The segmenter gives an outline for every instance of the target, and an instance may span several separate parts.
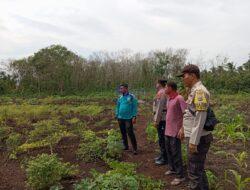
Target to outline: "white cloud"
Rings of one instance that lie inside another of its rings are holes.
[[[39,49],[52,44],[59,43],[82,55],[86,55],[95,50],[104,50],[113,51],[125,48],[129,48],[136,51],[147,51],[153,49],[163,49],[167,47],[180,48],[187,48],[190,52],[190,58],[199,58],[201,50],[203,56],[208,59],[219,54],[228,55],[234,62],[241,63],[247,59],[250,52],[250,40],[249,36],[250,30],[250,14],[248,10],[250,3],[248,0],[220,0],[216,1],[204,0],[128,0],[124,1],[118,0],[59,0],[45,0],[41,1],[29,0],[0,0],[0,59],[14,58],[18,58],[32,54]]]

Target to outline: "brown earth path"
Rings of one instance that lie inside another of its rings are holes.
[[[146,116],[140,115],[137,120],[137,124],[135,126],[135,131],[138,143],[138,155],[134,155],[133,156],[132,151],[124,152],[124,154],[122,158],[122,161],[132,162],[138,164],[138,167],[137,172],[153,178],[155,179],[159,179],[166,183],[166,185],[165,190],[184,190],[188,189],[187,186],[187,181],[180,185],[175,187],[170,185],[170,183],[174,178],[174,176],[167,176],[163,174],[168,170],[167,165],[163,166],[159,166],[155,165],[154,160],[155,157],[157,156],[158,144],[149,142],[147,139],[147,136],[145,130],[147,126],[148,118],[147,120]]]

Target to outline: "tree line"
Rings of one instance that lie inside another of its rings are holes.
[[[160,50],[147,53],[134,53],[128,50],[116,52],[98,52],[94,53],[87,58],[82,57],[60,45],[53,45],[42,49],[30,56],[22,59],[14,60],[10,61],[8,65],[9,69],[8,73],[4,71],[0,72],[0,94],[17,93],[36,93],[59,94],[68,94],[85,92],[102,90],[102,91],[115,89],[120,83],[125,82],[129,83],[132,88],[137,89],[148,89],[153,88],[156,80],[160,78],[179,80],[173,77],[180,72],[182,67],[187,63],[187,57],[188,53],[186,49],[180,49],[174,50],[170,48],[163,51]],[[231,62],[225,61],[219,65],[213,66],[212,68],[203,70],[202,75],[203,82],[211,89],[217,90],[221,92],[225,91],[236,92],[243,91],[250,92],[250,57],[249,60],[241,66],[237,67]]]

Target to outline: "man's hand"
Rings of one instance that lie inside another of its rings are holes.
[[[133,117],[132,120],[132,124],[136,124],[136,117]]]
[[[197,147],[198,146],[190,143],[189,144],[189,150],[191,154],[196,153],[198,152]]]
[[[185,137],[184,132],[184,128],[182,127],[179,131],[177,135],[178,138],[182,141],[184,138]]]

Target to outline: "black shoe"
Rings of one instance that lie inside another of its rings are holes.
[[[167,163],[167,161],[163,159],[159,159],[161,160],[157,160],[156,159],[155,164],[160,165],[166,165]]]
[[[137,150],[134,150],[133,153],[135,155],[137,155],[138,154]]]
[[[129,147],[124,147],[123,150],[129,150]]]

